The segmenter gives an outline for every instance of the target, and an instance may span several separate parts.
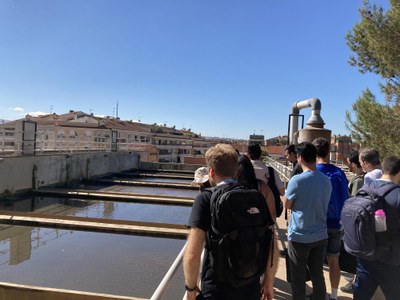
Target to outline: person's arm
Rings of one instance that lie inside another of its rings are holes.
[[[293,202],[295,201],[290,200],[285,196],[287,195],[283,196],[283,203],[285,208],[287,209],[291,209],[293,205]]]
[[[274,174],[275,184],[278,190],[280,195],[283,196],[285,194],[285,190],[284,185],[281,179],[280,178],[279,174],[274,168]]]
[[[352,190],[350,192],[350,196],[355,196],[357,192],[364,184],[364,178],[362,177],[358,178],[356,178],[353,183],[352,188]]]
[[[282,197],[284,206],[287,209],[292,209],[296,196],[297,184],[297,179],[296,181],[297,176],[289,180],[288,186],[286,192],[286,194]]]
[[[274,296],[274,290],[273,286],[277,268],[278,256],[278,251],[275,251],[275,247],[277,249],[272,243],[271,245],[267,262],[267,264],[263,282],[262,283],[261,288],[262,300],[272,300]],[[271,259],[273,256],[273,262],[271,265]]]
[[[197,286],[200,269],[200,265],[201,255],[203,247],[205,241],[206,233],[202,229],[194,227],[190,229],[189,236],[188,235],[187,245],[184,256],[183,265],[186,286],[190,288],[196,288]],[[188,300],[192,300],[195,299],[198,291],[194,291],[192,292],[187,292],[186,295]]]
[[[274,196],[271,190],[267,184],[263,181],[259,181],[260,183],[260,191],[263,195],[265,199],[272,218],[275,223],[276,221],[276,212]]]

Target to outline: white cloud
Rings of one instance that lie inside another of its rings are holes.
[[[38,111],[36,112],[29,112],[28,114],[34,117],[35,117],[42,115],[46,115],[50,113]]]
[[[24,112],[24,109],[20,107],[10,107],[10,111],[11,110],[15,112]]]

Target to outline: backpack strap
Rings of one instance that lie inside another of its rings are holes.
[[[398,188],[400,188],[400,185],[393,183],[388,183],[390,184],[385,184],[385,185],[379,188],[378,187],[379,195],[383,198],[384,198],[391,192],[395,189]]]
[[[268,166],[269,174],[268,182],[271,182],[269,183],[275,185],[275,176],[274,169],[272,167]]]
[[[236,183],[228,183],[226,184],[219,185],[209,188],[208,188],[210,192],[211,190],[210,207],[210,213],[212,213],[214,204],[222,194],[223,194],[240,186]],[[210,240],[212,236],[210,235],[215,234],[220,237],[221,233],[216,230],[212,225],[212,215],[211,217],[211,226],[209,231],[207,235]]]
[[[385,197],[396,188],[400,188],[400,185],[391,182],[391,183],[386,184],[378,188],[374,188],[370,186],[366,185],[365,185],[358,191],[356,195],[362,195],[360,196],[368,195],[373,200],[376,196],[378,199],[378,207],[380,207],[384,208],[386,205]]]

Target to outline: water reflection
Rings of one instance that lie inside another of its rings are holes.
[[[151,195],[159,195],[179,197],[189,197],[194,199],[198,195],[199,191],[195,190],[191,190],[172,188],[153,187],[133,186],[114,185],[114,186],[103,188],[102,191],[118,192],[138,194]]]
[[[110,234],[60,230],[43,228],[32,228],[16,226],[0,226],[0,234],[2,238],[0,244],[0,276],[3,281],[42,286],[130,296],[149,298],[166,272],[183,245],[184,241],[178,240]],[[169,299],[177,299],[182,298],[181,280],[171,287]]]
[[[188,218],[191,208],[189,207],[167,205],[136,203],[106,201],[71,199],[47,197],[33,197],[28,199],[22,199],[18,201],[2,203],[0,201],[0,210],[11,211],[28,212],[43,213],[55,215],[60,215],[81,217],[100,218],[119,220],[151,222],[178,224],[187,224]]]
[[[153,178],[151,177],[147,178],[143,177],[135,178],[126,178],[126,179],[118,177],[114,179],[123,180],[131,180],[145,182],[153,182],[168,183],[172,183],[185,184],[189,186],[191,185],[192,179],[191,180],[185,179],[178,179],[160,178]]]
[[[100,233],[31,227],[0,225],[0,275],[1,281],[32,285],[147,298],[151,296],[183,245],[185,241],[162,238]],[[49,197],[28,197],[21,199],[4,200],[0,202],[0,210],[41,213],[85,217],[181,224],[186,224],[191,208],[178,206],[91,200],[72,199]],[[105,191],[115,191],[149,195],[160,195],[195,198],[199,191],[169,188],[114,186],[100,188]],[[170,300],[182,299],[183,295],[182,285],[184,281],[180,267],[164,299]],[[161,181],[152,179],[148,181]],[[98,186],[92,188],[99,190]]]

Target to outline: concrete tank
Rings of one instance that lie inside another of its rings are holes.
[[[315,139],[320,137],[325,138],[330,144],[331,140],[331,130],[326,129],[322,128],[310,127],[306,127],[306,128],[299,130],[298,135],[298,140],[297,138],[298,143],[305,142],[310,142],[310,143]]]

